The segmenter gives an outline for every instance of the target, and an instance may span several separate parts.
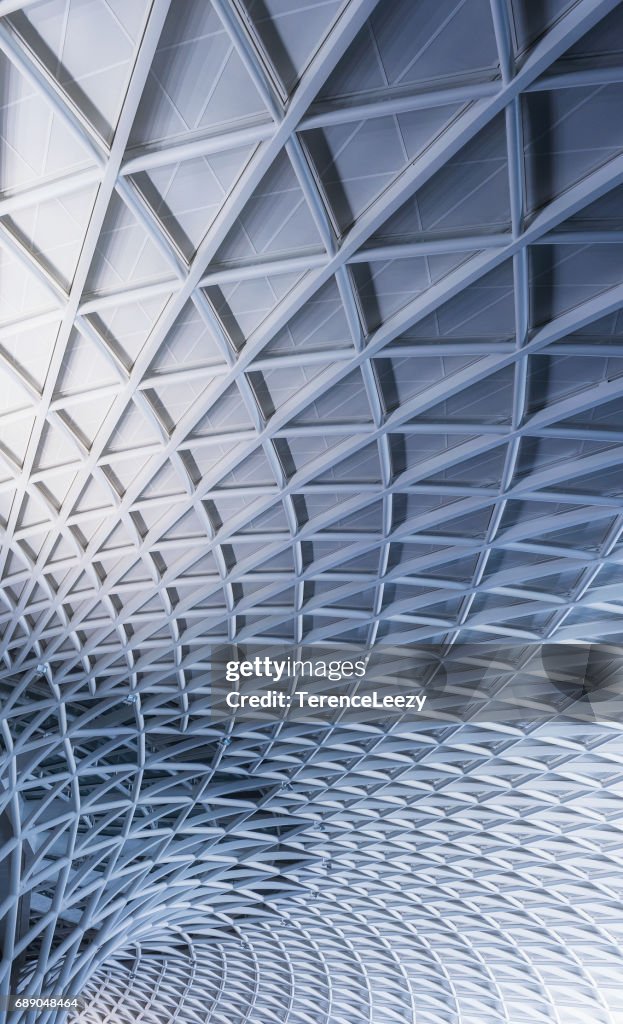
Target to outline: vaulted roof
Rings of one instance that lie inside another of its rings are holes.
[[[229,733],[206,712],[206,681],[214,646],[496,642],[621,641],[623,392],[623,6],[615,0],[44,0],[0,0],[0,620],[6,777],[0,851],[9,890],[4,956],[45,988],[72,962],[92,1000],[81,1021],[135,1020],[134,995],[171,1000],[183,1021],[255,1022],[408,1022],[416,1005],[418,1023],[518,1020],[617,1023],[623,1007],[614,968],[621,939],[619,830],[620,746],[616,724],[444,725],[307,729],[300,724],[238,725]]]

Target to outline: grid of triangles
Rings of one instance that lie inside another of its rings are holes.
[[[1,72],[5,83],[0,170],[0,395],[0,513],[3,530],[1,623],[7,668],[31,671],[45,659],[59,682],[85,672],[94,680],[170,669],[180,677],[207,640],[348,641],[454,639],[461,633],[528,638],[620,635],[622,325],[620,184],[623,174],[621,11],[617,3],[456,2],[247,3],[51,0],[26,5],[0,23]]]
[[[620,724],[559,720],[491,724],[404,718],[369,722],[221,721],[211,713],[209,693],[195,685],[190,722],[181,732],[178,709],[166,689],[122,702],[114,685],[93,697],[86,688],[33,687],[15,678],[2,689],[2,732],[8,747],[8,791],[0,818],[3,944],[2,983],[5,990],[80,997],[80,1008],[68,1016],[73,1024],[243,1024],[537,1024],[619,1024],[623,1017],[623,843],[623,755]],[[58,1024],[57,1015],[41,1009],[36,1024]],[[29,1024],[33,1017],[17,1012],[9,1024]]]
[[[173,0],[0,0],[0,625],[4,671],[20,685],[5,713],[8,774],[3,804],[12,822],[52,822],[24,886],[34,893],[32,932],[18,927],[19,841],[1,832],[11,894],[0,908],[23,951],[32,939],[43,971],[51,948],[74,951],[84,938],[62,894],[76,870],[80,912],[134,886],[157,904],[158,883],[144,869],[120,868],[105,839],[84,862],[64,863],[97,806],[106,823],[128,799],[149,818],[161,801],[111,773],[125,758],[118,736],[107,753],[82,747],[80,771],[59,732],[88,713],[72,692],[113,703],[151,697],[192,735],[194,694],[215,643],[403,643],[474,638],[621,640],[623,392],[623,6],[615,0]],[[329,919],[300,901],[301,940],[282,963],[317,952],[318,978],[342,940],[342,1003],[304,1012],[276,973],[271,998],[294,1001],[250,1011],[249,1020],[407,1020],[408,968],[436,993],[417,1020],[486,1020],[482,997],[458,984],[465,957],[479,969],[491,1020],[515,1020],[507,983],[524,1005],[526,980],[516,980],[533,913],[507,850],[530,851],[530,841],[501,825],[506,854],[486,850],[480,818],[458,813],[459,846],[449,881],[430,875],[436,901],[426,920],[453,921],[446,898],[481,916],[467,884],[488,886],[479,858],[505,874],[508,906],[527,916],[515,938],[492,916],[491,929],[514,950],[512,967],[497,941],[464,939],[465,925],[396,954],[388,906],[413,937],[422,878],[409,887],[387,851],[406,842],[413,872],[415,813],[411,794],[377,813],[390,830],[370,857],[381,890],[338,897],[350,924],[334,920],[333,946],[324,948],[313,923]],[[579,764],[561,798],[549,759],[520,737],[520,767],[506,778],[483,739],[468,740],[503,786],[511,820],[532,820],[533,799],[546,807],[534,837],[571,832],[593,857],[586,894],[574,896],[573,867],[560,866],[561,892],[554,883],[531,985],[544,995],[531,1018],[609,1021],[621,1011],[584,964],[600,944],[600,916],[583,905],[616,892],[610,876],[619,761],[600,731],[545,743]],[[389,732],[386,767],[375,766],[375,742],[349,736],[235,738],[234,778],[319,763],[337,817],[369,798],[364,819],[377,820],[374,774],[410,768],[412,789],[436,793],[453,777],[460,808],[488,802],[486,786],[471,798],[463,766],[452,767],[452,742],[443,735],[424,742],[445,752],[423,775],[412,736],[394,743]],[[380,1006],[357,932],[364,914],[374,959],[396,957],[395,1006]],[[579,994],[570,1008],[546,993],[572,961],[591,994],[589,1017]],[[170,801],[190,822],[200,784],[181,759]],[[213,977],[213,946],[187,951],[177,945],[180,986],[190,967]],[[343,847],[354,879],[369,871],[360,832]],[[32,769],[56,779],[34,781],[34,807],[16,800],[16,779]],[[131,721],[132,771],[146,757]],[[246,1017],[232,1007],[214,1011],[214,1022]],[[565,904],[577,948],[555,916]],[[595,823],[595,838],[580,839],[582,814]],[[534,890],[549,884],[547,870],[530,871]],[[577,949],[560,967],[553,945]],[[246,890],[242,866],[227,884]],[[612,786],[603,811],[589,803]],[[28,706],[42,685],[40,713]],[[430,812],[445,822],[449,802]],[[553,802],[568,809],[555,824]],[[250,983],[249,1007],[262,988]]]

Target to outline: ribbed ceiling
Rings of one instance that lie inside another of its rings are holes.
[[[617,723],[536,722],[520,725],[384,721],[364,725],[224,722],[210,718],[207,672],[216,645],[339,645],[596,640],[622,643],[623,434],[623,5],[615,0],[110,0],[0,0],[0,600],[3,775],[0,806],[0,932],[4,991],[86,992],[83,1024],[273,1024],[621,1024],[621,747]]]

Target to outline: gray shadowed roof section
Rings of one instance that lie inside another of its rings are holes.
[[[617,1024],[623,1011],[620,992],[608,973],[622,925],[608,903],[603,921],[590,905],[592,883],[614,901],[614,801],[620,762],[609,733],[516,737],[479,731],[390,734],[325,734],[247,729],[225,747],[205,720],[204,680],[211,649],[218,644],[423,643],[623,640],[623,117],[623,6],[615,0],[26,0],[0,0],[0,651],[16,704],[5,702],[7,755],[30,780],[20,799],[9,767],[0,816],[1,842],[19,817],[25,825],[21,891],[14,846],[0,849],[14,903],[0,905],[5,966],[14,956],[29,983],[52,989],[74,956],[93,1003],[80,1021],[135,1020],[131,979],[147,997],[158,990],[185,1022],[213,1021],[408,1022],[487,1021],[530,1021]],[[111,702],[111,746],[100,751],[89,728],[91,701]],[[562,837],[592,820],[581,861]],[[471,922],[480,878],[493,900]],[[185,916],[184,894],[197,890],[198,913]],[[56,745],[67,713],[77,736]],[[338,864],[327,882],[324,853]],[[257,775],[247,797],[236,787]]]

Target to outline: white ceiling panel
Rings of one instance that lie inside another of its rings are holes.
[[[210,714],[209,659],[218,645],[440,646],[447,656],[463,643],[623,642],[623,235],[622,4],[606,0],[0,0],[0,992],[75,993],[84,1001],[67,1019],[86,1024],[245,1024],[622,1024],[621,748],[618,722],[542,720],[517,725],[457,721],[223,723]],[[60,1024],[61,1016],[43,1009],[36,1022]]]

